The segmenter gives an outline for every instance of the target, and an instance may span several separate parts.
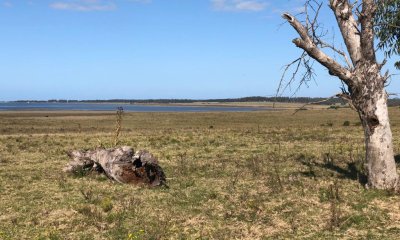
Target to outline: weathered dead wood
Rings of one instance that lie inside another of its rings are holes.
[[[89,170],[103,173],[109,178],[121,183],[136,184],[144,183],[153,186],[157,186],[166,185],[166,180],[165,175],[162,169],[158,164],[157,158],[146,150],[140,150],[135,153],[131,147],[123,146],[123,147],[107,149],[101,148],[98,149],[85,151],[81,150],[75,150],[67,153],[72,160],[62,171],[72,173],[84,170]]]

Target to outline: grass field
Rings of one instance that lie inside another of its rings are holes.
[[[87,149],[101,146],[112,147],[116,114],[101,112],[0,112],[0,239],[289,239],[293,238],[320,239],[398,239],[400,232],[400,197],[390,192],[367,190],[359,183],[363,181],[362,167],[364,154],[362,129],[355,113],[348,109],[334,110],[315,110],[301,111],[293,116],[293,111],[232,113],[127,113],[124,117],[120,143],[139,149],[146,149],[158,156],[161,165],[166,172],[169,188],[151,188],[117,184],[100,175],[65,175],[61,170],[68,161],[66,151],[73,149]],[[391,108],[390,112],[396,154],[400,154],[400,108]]]

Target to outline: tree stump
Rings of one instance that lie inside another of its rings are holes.
[[[135,184],[146,184],[152,186],[159,186],[166,185],[166,178],[162,169],[158,164],[157,158],[146,150],[139,150],[135,154],[133,148],[126,146],[108,149],[101,148],[93,150],[89,150],[85,151],[81,150],[75,150],[67,153],[72,160],[63,170],[65,172],[73,173],[81,171],[86,171],[90,170],[105,174],[107,177],[120,183]]]

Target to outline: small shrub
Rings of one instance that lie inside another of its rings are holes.
[[[81,193],[86,202],[90,203],[94,203],[95,199],[95,196],[92,190],[90,189],[86,190],[82,188],[81,190],[80,188],[80,193]]]
[[[330,199],[330,194],[329,189],[321,188],[319,190],[319,200],[321,203],[328,202]]]
[[[69,183],[68,185],[66,178],[65,179],[64,175],[60,175],[58,179],[57,178],[59,188],[63,191],[67,191],[69,187]]]
[[[343,126],[350,126],[350,121],[347,121],[347,120],[343,122]]]
[[[251,156],[253,157],[249,157],[247,161],[247,165],[249,169],[254,177],[258,176],[262,173],[263,167],[263,159],[258,156]]]
[[[101,201],[100,206],[103,210],[104,212],[108,212],[112,210],[113,206],[112,201],[110,198],[105,198]]]
[[[79,213],[88,218],[90,221],[95,222],[99,222],[103,221],[103,217],[100,211],[99,211],[95,208],[89,205],[82,205],[78,207],[75,210]]]

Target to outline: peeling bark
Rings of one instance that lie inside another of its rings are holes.
[[[124,145],[123,147],[108,149],[100,149],[84,151],[76,150],[69,152],[68,155],[72,160],[62,171],[71,173],[83,170],[81,169],[92,170],[103,173],[108,177],[120,183],[137,184],[143,183],[152,186],[157,186],[166,185],[166,180],[165,175],[156,158],[152,154],[145,150],[138,151],[134,154],[133,149]]]

